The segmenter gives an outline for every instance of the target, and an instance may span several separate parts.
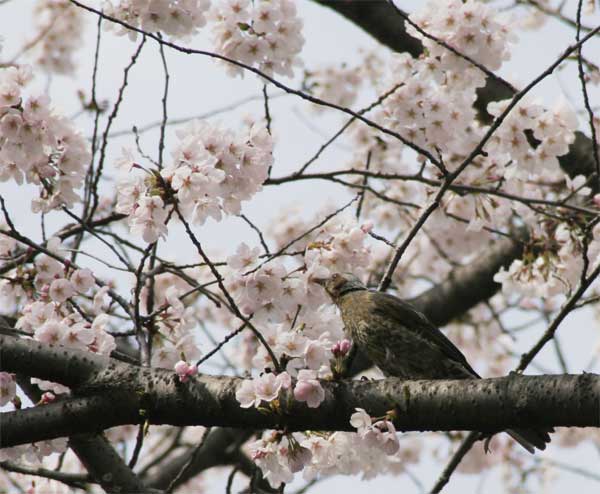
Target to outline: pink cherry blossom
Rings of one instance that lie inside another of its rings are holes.
[[[80,293],[86,293],[91,289],[94,284],[94,278],[92,272],[87,268],[82,269],[78,269],[73,272],[69,279],[73,286],[76,291]]]
[[[237,390],[236,393],[236,398],[240,404],[241,408],[248,408],[254,406],[258,406],[262,400],[256,396],[254,382],[251,380],[244,380]]]
[[[255,380],[255,390],[257,398],[268,402],[277,398],[281,389],[285,389],[288,388],[290,383],[289,376],[285,371],[277,376],[272,373],[265,373]]]
[[[316,372],[309,370],[300,370],[298,374],[298,380],[294,389],[294,397],[299,401],[306,402],[309,408],[317,408],[324,399],[325,395],[324,391],[316,377]]]
[[[12,400],[16,395],[16,382],[13,375],[6,372],[0,372],[0,407],[4,406]]]
[[[61,303],[65,301],[74,295],[75,295],[75,288],[72,282],[64,278],[60,278],[55,280],[51,282],[50,287],[49,294],[52,300],[56,302]]]
[[[196,375],[198,371],[196,365],[180,360],[174,366],[175,373],[177,374],[180,382],[185,382],[192,376]]]

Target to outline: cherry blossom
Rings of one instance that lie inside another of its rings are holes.
[[[43,96],[27,96],[24,90],[32,77],[30,68],[24,66],[0,68],[0,181],[13,180],[20,185],[25,181],[41,187],[39,197],[32,200],[32,212],[45,212],[65,206],[70,208],[80,199],[76,192],[83,183],[85,174],[84,167],[89,161],[90,155],[87,142],[72,126],[68,120],[51,110],[49,99]]]
[[[94,278],[92,272],[87,267],[82,269],[78,269],[74,271],[69,279],[75,290],[80,293],[86,293],[93,287],[94,283]]]
[[[240,403],[243,408],[248,408],[252,406],[258,407],[263,401],[270,402],[278,398],[281,390],[289,389],[292,383],[288,372],[283,372],[277,375],[270,373],[264,373],[260,376],[251,380],[244,380],[242,384],[236,392],[236,398]]]
[[[169,0],[162,2],[158,2],[150,0],[119,0],[115,6],[115,1],[105,2],[105,11],[107,15],[113,16],[145,31],[153,32],[160,31],[175,38],[186,38],[196,33],[206,22],[206,13],[210,5],[210,0]],[[111,23],[106,23],[107,29],[115,30],[118,35],[128,34],[131,39],[135,39],[136,33],[125,28]]]
[[[52,300],[56,302],[61,303],[65,301],[75,294],[75,288],[72,283],[68,280],[63,278],[53,280],[50,285],[49,294]]]
[[[515,41],[514,35],[506,19],[502,19],[492,8],[482,3],[472,0],[464,2],[457,0],[446,0],[441,4],[430,1],[424,7],[411,15],[411,20],[429,34],[444,41],[460,52],[468,55],[475,60],[485,65],[492,70],[497,70],[505,60],[509,58],[508,42]],[[406,29],[412,36],[420,39],[429,52],[432,58],[440,57],[442,66],[452,66],[457,69],[462,66],[468,70],[472,69],[466,61],[458,59],[458,57],[434,41],[425,37],[409,24]]]
[[[288,452],[287,443],[285,439],[280,444],[274,440],[266,440],[262,439],[256,442],[251,445],[252,458],[261,469],[265,478],[273,488],[278,488],[282,482],[289,483],[294,478],[287,459]]]
[[[253,2],[246,0],[226,0],[222,2],[216,2],[211,12],[213,39],[216,50],[221,55],[255,67],[268,74],[293,75],[293,67],[300,64],[298,56],[305,41],[301,33],[302,21],[298,17],[295,3],[291,0],[260,0]],[[242,70],[238,67],[227,63],[227,71],[232,75],[242,75]]]
[[[80,47],[83,35],[84,19],[83,12],[67,0],[43,0],[36,5],[34,13],[37,30],[36,36],[41,36],[41,41],[37,44],[35,52],[36,64],[42,67],[47,71],[60,74],[71,73],[75,70],[74,52]]]
[[[294,396],[296,400],[306,402],[309,408],[317,408],[324,399],[325,395],[324,391],[316,377],[316,372],[309,370],[300,370],[298,374],[298,380],[294,388]]]
[[[192,376],[196,375],[198,371],[197,370],[197,366],[181,360],[175,364],[174,369],[178,377],[180,382],[185,382]]]
[[[371,417],[367,414],[365,410],[361,408],[357,408],[355,413],[351,417],[350,422],[352,426],[356,428],[359,435],[364,441],[366,446],[378,448],[383,451],[386,455],[393,455],[399,451],[399,444],[395,428],[392,422],[386,419],[377,421],[373,423]]]
[[[306,84],[310,88],[312,93],[320,99],[345,107],[352,107],[357,97],[358,90],[362,84],[362,79],[360,71],[358,67],[350,67],[343,65],[340,67],[326,67],[307,72],[307,77]],[[323,107],[315,106],[315,110],[319,111],[323,111]]]
[[[166,237],[168,232],[167,221],[173,212],[172,202],[177,200],[177,208],[186,219],[197,225],[203,224],[209,217],[219,222],[226,214],[240,214],[242,202],[250,199],[260,190],[272,160],[272,141],[265,129],[253,124],[244,132],[237,134],[195,120],[176,133],[179,142],[172,152],[173,161],[159,173],[149,173],[140,169],[138,174],[122,173],[117,189],[117,211],[127,215],[131,231],[150,243]]]
[[[12,400],[16,395],[16,383],[13,375],[6,372],[0,372],[0,407],[4,406]]]

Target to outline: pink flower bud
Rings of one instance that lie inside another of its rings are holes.
[[[374,226],[372,222],[368,221],[368,222],[363,223],[360,228],[365,234],[369,233],[373,228],[373,226]]]
[[[342,357],[346,355],[349,351],[351,347],[351,344],[349,340],[345,339],[340,341],[339,341],[334,344],[331,349],[332,352],[335,357]]]
[[[180,360],[175,364],[174,369],[179,378],[180,382],[186,382],[190,376],[197,374],[197,366],[188,363],[182,360]]]
[[[43,404],[48,404],[53,402],[56,398],[56,396],[51,392],[46,392],[42,394],[40,402]]]
[[[240,307],[241,312],[245,315],[248,316],[252,315],[254,311],[253,307],[249,305],[244,305]]]
[[[349,351],[351,347],[351,343],[349,340],[345,339],[340,342],[340,350],[342,353],[342,355],[346,355]]]

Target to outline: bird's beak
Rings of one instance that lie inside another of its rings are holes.
[[[323,287],[325,287],[327,280],[327,278],[321,278],[313,277],[312,276],[311,281],[322,286]]]

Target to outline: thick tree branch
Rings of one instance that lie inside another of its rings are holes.
[[[61,346],[49,345],[35,340],[19,338],[7,335],[0,335],[0,368],[6,371],[21,374],[32,377],[40,377],[46,380],[60,383],[70,387],[80,386],[99,372],[106,368],[110,361],[108,357],[84,351],[74,351]],[[18,362],[18,365],[11,364]]]
[[[146,486],[142,482],[125,463],[105,437],[100,434],[86,434],[69,437],[69,446],[85,467],[91,478],[98,482],[105,491],[110,493],[115,492],[147,493],[154,491]],[[24,376],[18,375],[17,379],[19,386],[34,403],[40,400],[40,392],[37,386],[33,385]]]
[[[252,433],[251,431],[239,431],[234,429],[222,428],[214,431],[207,439],[203,448],[178,481],[175,486],[184,483],[201,471],[217,466],[236,463],[242,453],[239,450],[239,446],[249,439]],[[164,465],[153,474],[144,479],[146,484],[158,489],[165,489],[189,460],[190,454],[185,452]]]
[[[406,52],[415,57],[419,56],[423,50],[421,42],[406,33],[404,24],[394,8],[385,0],[313,0],[317,3],[329,8],[345,17],[373,37],[382,44],[397,52]]]
[[[242,409],[234,396],[243,380],[239,378],[202,375],[186,383],[180,383],[172,370],[143,368],[112,360],[106,362],[106,367],[76,392],[90,395],[71,398],[50,404],[2,414],[3,431],[0,448],[68,435],[94,432],[118,425],[138,423],[146,419],[153,424],[220,426],[248,429],[266,429],[352,431],[349,420],[356,407],[365,408],[372,416],[380,416],[393,409],[397,410],[396,427],[400,430],[475,430],[490,432],[511,428],[540,428],[556,426],[600,426],[600,375],[523,376],[515,375],[502,378],[477,380],[406,381],[394,378],[370,382],[357,381],[323,382],[326,397],[316,413],[302,402],[282,400],[281,414],[266,414],[254,408]],[[2,335],[0,339],[0,360],[4,371],[31,374],[35,377],[47,378],[42,368],[30,368],[14,355],[13,347],[29,341]],[[31,357],[38,355],[50,365],[52,358],[81,360],[86,352],[51,346],[48,351],[31,341]]]
[[[520,257],[523,251],[523,244],[510,238],[502,238],[490,247],[485,255],[478,258],[469,264],[453,270],[445,281],[424,292],[410,301],[416,307],[425,314],[436,325],[443,326],[455,318],[463,314],[479,303],[492,297],[497,291],[500,285],[492,279],[502,266],[507,267],[513,260]],[[527,237],[523,233],[523,241]]]
[[[85,434],[70,437],[69,444],[92,477],[100,482],[103,489],[108,493],[139,493],[149,494],[159,492],[154,489],[146,487],[141,481],[122,460],[110,443],[103,435],[91,435]],[[100,457],[104,461],[97,461]]]

